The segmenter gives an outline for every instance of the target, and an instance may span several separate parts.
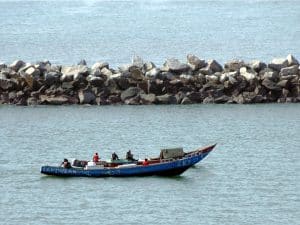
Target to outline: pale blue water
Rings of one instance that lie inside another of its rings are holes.
[[[19,58],[31,62],[38,60],[48,59],[52,62],[59,63],[73,64],[84,58],[91,64],[98,60],[107,61],[114,66],[130,62],[133,55],[138,54],[146,60],[161,64],[169,57],[176,57],[184,61],[187,53],[193,53],[205,59],[214,58],[223,63],[230,59],[237,58],[246,60],[255,59],[260,59],[267,62],[276,57],[286,57],[290,52],[300,58],[300,2],[296,0],[256,0],[252,1],[244,0],[133,0],[0,0],[0,61],[10,62]]]
[[[78,106],[54,107],[46,106],[30,107],[0,106],[0,224],[181,224],[299,224],[300,192],[300,155],[299,151],[300,147],[300,104],[266,104],[264,105],[202,105],[180,106],[118,106],[96,107]],[[102,157],[109,157],[112,151],[116,151],[121,157],[130,148],[137,157],[159,155],[159,148],[182,146],[188,151],[215,142],[219,143],[215,150],[205,159],[179,177],[171,178],[154,177],[130,178],[62,178],[48,177],[39,173],[40,166],[47,164],[57,165],[64,157],[86,159],[91,158],[94,152],[98,151]]]
[[[73,106],[67,107],[26,107],[0,106],[0,224],[300,224],[300,176],[300,152],[300,106],[296,104],[266,105],[203,105],[181,106],[142,106],[138,107],[120,106],[96,107]],[[107,61],[114,66],[129,62],[134,54],[161,65],[169,56],[184,60],[187,53],[193,53],[203,58],[214,58],[221,62],[234,58],[270,60],[278,55],[284,57],[290,52],[300,57],[300,2],[296,0],[277,1],[271,0],[241,1],[225,0],[152,0],[84,0],[65,1],[47,0],[42,1],[0,0],[0,61],[10,62],[19,58],[30,62],[46,58],[55,63],[73,64],[84,58],[91,64],[98,60]],[[40,166],[47,164],[57,165],[64,157],[89,159],[96,150],[104,157],[109,157],[112,151],[116,151],[121,157],[130,147],[138,158],[159,155],[159,148],[181,146],[188,150],[216,142],[218,146],[205,160],[179,177],[173,178],[152,177],[116,179],[56,178],[43,176],[39,172]]]

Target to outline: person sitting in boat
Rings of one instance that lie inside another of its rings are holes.
[[[119,160],[119,159],[118,155],[114,152],[113,151],[111,159],[114,160]]]
[[[93,157],[93,162],[96,162],[94,163],[99,162],[99,156],[97,152],[96,152]]]
[[[134,161],[135,159],[133,157],[133,153],[132,155],[131,150],[129,150],[126,154],[126,160]]]
[[[62,167],[67,168],[71,168],[71,165],[69,161],[67,161],[69,160],[65,158],[61,165]]]
[[[145,160],[143,162],[143,166],[148,166],[149,164],[149,162],[147,158],[145,158]]]

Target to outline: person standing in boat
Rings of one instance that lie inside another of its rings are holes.
[[[93,157],[93,162],[96,162],[94,163],[99,162],[99,156],[97,152],[96,152]]]
[[[134,161],[135,159],[133,157],[133,153],[132,155],[131,150],[129,150],[126,154],[126,160]]]
[[[114,160],[119,160],[119,159],[118,155],[114,152],[113,151],[111,159]]]

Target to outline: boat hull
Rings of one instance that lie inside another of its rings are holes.
[[[214,147],[214,145],[201,150],[192,152],[187,154],[183,158],[179,159],[172,159],[170,160],[152,164],[145,166],[141,165],[137,165],[130,167],[113,167],[115,168],[107,167],[96,169],[86,170],[82,168],[68,168],[49,166],[43,166],[41,169],[41,173],[48,175],[63,176],[88,177],[119,177],[142,176],[151,176],[155,175],[162,176],[173,176],[182,174],[186,170],[200,161],[206,157]]]

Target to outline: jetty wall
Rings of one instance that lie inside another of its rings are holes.
[[[110,67],[107,62],[98,62],[89,67],[83,59],[76,66],[52,65],[48,60],[35,63],[26,63],[22,60],[18,60],[8,65],[0,62],[0,104],[31,105],[47,104],[52,105],[77,104],[107,105],[112,104],[126,104],[130,105],[159,104],[232,103],[242,104],[259,103],[271,103],[300,102],[299,87],[300,72],[298,60],[290,54],[285,58],[276,58],[267,63],[257,60],[246,62],[242,60],[233,60],[222,65],[215,60],[205,60],[193,55],[189,54],[185,63],[173,58],[166,60],[162,67],[157,67],[153,62],[145,62],[139,57],[135,57],[130,64],[121,66],[115,69]]]

